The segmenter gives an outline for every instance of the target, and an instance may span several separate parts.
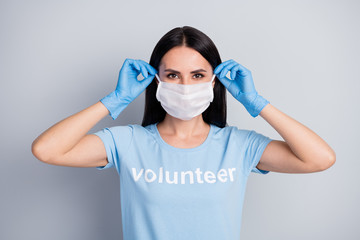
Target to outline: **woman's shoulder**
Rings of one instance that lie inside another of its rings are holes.
[[[127,127],[131,128],[133,133],[133,135],[141,136],[150,135],[155,135],[156,133],[156,123],[152,124],[149,125],[145,126],[144,126],[137,124],[128,124]]]
[[[133,134],[138,134],[145,133],[154,132],[154,128],[155,124],[148,125],[144,127],[144,126],[137,124],[128,124],[124,125],[118,125],[104,128],[103,130],[107,130],[114,134],[125,132],[127,132]]]
[[[212,126],[214,130],[215,133],[222,134],[231,134],[240,133],[245,134],[249,133],[254,130],[241,129],[236,126],[232,126],[227,124],[226,125],[225,127],[220,127],[212,124]]]
[[[243,129],[236,126],[228,125],[222,128],[214,125],[212,125],[213,129],[213,136],[218,138],[221,139],[240,139],[241,141],[245,141],[245,140],[253,137],[254,136],[262,135],[253,130],[249,129]]]

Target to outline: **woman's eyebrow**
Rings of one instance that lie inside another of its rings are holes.
[[[166,69],[163,71],[168,72],[173,72],[179,74],[180,74],[180,72],[172,69]],[[202,69],[198,69],[191,72],[191,73],[206,72],[206,70]]]

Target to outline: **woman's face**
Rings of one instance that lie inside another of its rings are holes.
[[[194,84],[206,82],[210,82],[213,75],[213,71],[212,67],[209,63],[200,53],[193,49],[185,46],[179,46],[171,49],[165,54],[161,60],[159,67],[159,76],[161,81],[174,83],[181,84]],[[214,80],[213,86],[215,82]]]

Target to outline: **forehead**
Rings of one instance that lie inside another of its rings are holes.
[[[185,46],[179,46],[171,49],[165,54],[161,60],[159,68],[163,69],[170,68],[181,71],[191,70],[199,68],[204,68],[208,69],[212,67],[209,63],[200,53],[193,49]]]

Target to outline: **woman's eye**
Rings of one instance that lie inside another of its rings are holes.
[[[196,74],[193,76],[199,76],[194,78],[200,78],[205,77],[201,74]]]
[[[176,74],[168,74],[167,77],[171,79],[176,78],[172,76],[176,76]]]

